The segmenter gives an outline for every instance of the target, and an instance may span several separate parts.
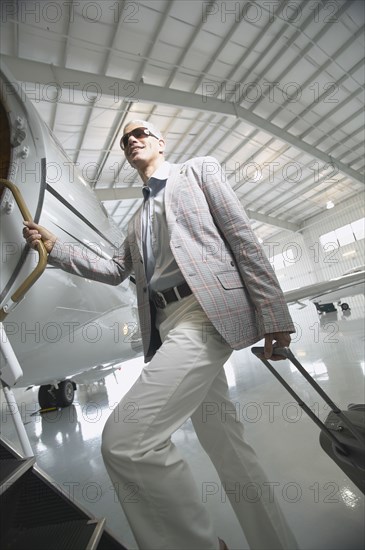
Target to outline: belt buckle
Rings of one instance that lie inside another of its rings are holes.
[[[167,306],[167,302],[164,296],[161,292],[157,291],[156,291],[153,297],[153,300],[156,306],[157,307],[163,309]]]

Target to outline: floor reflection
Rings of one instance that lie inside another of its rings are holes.
[[[248,349],[233,353],[225,368],[237,416],[244,421],[247,440],[254,446],[274,488],[277,497],[294,531],[303,550],[359,550],[364,547],[364,499],[362,494],[322,450],[319,444],[319,430],[266,368]],[[15,393],[38,464],[75,499],[97,517],[107,517],[107,525],[129,549],[137,548],[104,467],[100,452],[100,438],[104,423],[116,405],[138,377],[144,365],[142,357],[119,365],[120,369],[100,383],[79,386],[74,404],[69,408],[42,415],[38,414],[37,393],[35,389],[28,391],[17,389]],[[290,307],[298,331],[293,338],[292,349],[306,369],[341,408],[346,408],[349,403],[360,403],[364,401],[364,297],[352,298],[351,310],[318,316],[313,305]],[[215,471],[197,442],[191,422],[187,421],[173,436],[174,440],[191,463],[198,486],[202,489],[207,483],[220,484]],[[229,548],[245,550],[248,546],[229,504],[219,490],[205,499],[215,523],[217,534],[226,540]],[[325,419],[329,409],[289,362],[276,363],[279,371],[321,419]],[[2,434],[18,447],[12,424],[3,404],[2,411]]]

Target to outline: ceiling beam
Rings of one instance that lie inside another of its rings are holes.
[[[253,219],[260,222],[289,231],[296,232],[300,230],[300,226],[296,224],[277,218],[270,216],[248,209],[246,209],[246,213],[250,219]]]
[[[140,184],[134,187],[102,188],[95,188],[94,191],[100,201],[105,202],[119,200],[117,201],[128,199],[142,199],[142,185]]]
[[[229,116],[246,121],[249,124],[275,137],[302,152],[327,164],[335,164],[342,173],[363,184],[364,180],[361,174],[316,148],[250,111],[232,102],[222,100],[206,95],[171,89],[165,87],[133,82],[118,78],[94,74],[78,70],[62,68],[30,60],[3,55],[2,60],[18,81],[39,84],[39,93],[43,92],[41,86],[59,85],[63,89],[79,91],[90,90],[90,84],[101,93],[103,97],[113,97],[117,100],[127,98],[131,101],[173,106],[182,108],[215,113]],[[57,78],[57,82],[55,82],[54,74]]]
[[[103,202],[114,201],[118,201],[128,199],[142,199],[141,185],[137,185],[139,186],[111,188],[97,188],[94,190],[99,200]],[[252,210],[246,210],[248,217],[257,221],[283,229],[295,232],[300,230],[300,226],[290,222],[256,212]]]

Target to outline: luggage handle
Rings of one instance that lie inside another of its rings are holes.
[[[283,358],[289,359],[303,376],[331,408],[333,412],[337,415],[361,444],[364,448],[364,441],[362,437],[351,422],[343,413],[318,384],[304,368],[288,347],[282,348],[274,348],[275,355],[283,356]],[[264,356],[264,347],[251,347],[252,353],[258,357],[294,398],[298,404],[332,441],[336,446],[339,452],[346,456],[348,455],[347,449],[341,444],[333,433],[329,429],[300,398],[298,395],[276,370]]]

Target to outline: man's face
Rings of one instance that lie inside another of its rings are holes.
[[[161,156],[165,148],[165,143],[163,139],[159,139],[151,135],[144,135],[137,139],[134,135],[130,135],[128,142],[124,150],[125,157],[131,165],[137,169],[154,162]],[[137,123],[132,123],[125,127],[123,135],[127,134],[136,128],[142,127]]]

